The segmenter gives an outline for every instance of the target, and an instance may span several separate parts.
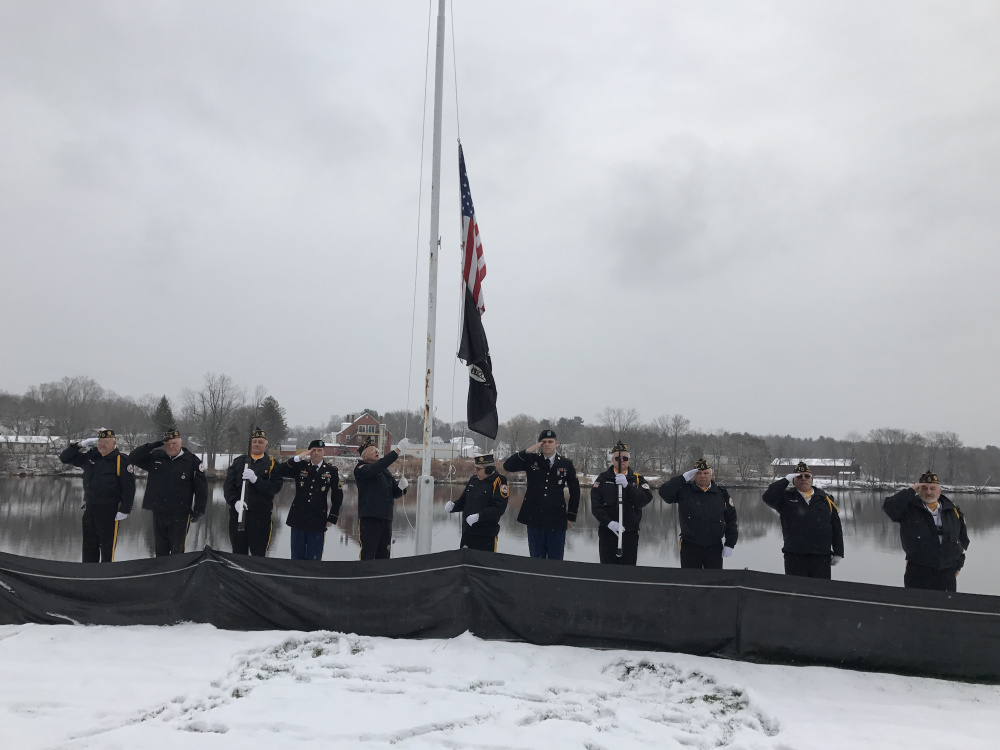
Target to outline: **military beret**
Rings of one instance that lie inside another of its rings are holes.
[[[703,458],[699,458],[695,463],[695,469],[699,471],[709,470],[711,468],[707,461]]]
[[[615,444],[612,449],[612,453],[629,452],[629,447],[624,442],[619,440]]]
[[[180,438],[180,434],[176,427],[172,427],[164,431],[163,439],[165,442],[176,438]]]
[[[325,442],[320,439],[315,439],[310,442],[307,449],[320,448],[325,448]]]
[[[98,438],[116,438],[116,434],[114,430],[110,429],[102,429],[98,431]]]
[[[550,429],[546,429],[541,431],[538,440],[540,442],[545,439],[557,439],[556,433]]]
[[[811,473],[811,468],[803,461],[799,461],[794,470],[794,473]]]
[[[263,429],[258,427],[254,427],[251,434],[251,439],[260,438],[267,439],[266,433]]]
[[[493,454],[484,454],[482,455],[475,456],[474,461],[476,467],[484,467],[496,465]]]
[[[932,470],[928,469],[926,472],[921,475],[919,479],[919,483],[924,484],[924,483],[931,484],[940,484],[938,476]]]

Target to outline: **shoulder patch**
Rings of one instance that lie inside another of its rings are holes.
[[[205,469],[204,468],[204,463],[199,463],[198,468],[197,466],[197,471],[200,472],[204,473]]]
[[[733,507],[735,507],[733,499],[730,497],[728,500],[728,504]]]
[[[508,484],[504,483],[501,483],[500,488],[500,494],[502,498],[507,498],[509,494]]]
[[[127,467],[127,471],[134,474],[134,468],[132,464],[128,464]]]
[[[592,483],[592,487],[596,489],[597,488],[601,485],[600,484],[599,480],[595,480],[593,484]]]
[[[646,482],[645,482],[640,486],[645,490],[650,490],[650,487],[648,483]]]

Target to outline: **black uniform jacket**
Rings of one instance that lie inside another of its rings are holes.
[[[618,486],[615,482],[616,474],[613,467],[610,467],[596,477],[591,489],[591,511],[599,523],[601,528],[606,528],[609,522],[619,520],[618,505]],[[623,528],[629,532],[637,531],[640,525],[643,508],[652,501],[652,492],[644,477],[628,470],[626,477],[628,484],[622,488]]]
[[[579,507],[580,488],[574,465],[570,459],[557,453],[550,469],[549,460],[540,453],[528,453],[521,451],[507,458],[503,465],[506,472],[526,472],[527,487],[522,505],[518,514],[517,521],[530,527],[545,530],[566,530],[568,520],[575,523]],[[569,501],[567,507],[564,488],[569,488]]]
[[[131,513],[135,492],[134,470],[127,457],[121,454],[117,448],[103,458],[96,447],[83,452],[77,442],[68,446],[60,455],[61,462],[81,467],[83,472],[84,502],[90,504],[115,504],[119,513]]]
[[[391,451],[373,464],[359,461],[354,470],[354,474],[358,490],[358,515],[360,519],[365,517],[392,520],[394,511],[394,499],[404,495],[405,491],[399,488],[397,482],[387,468],[399,457],[395,451]]]
[[[838,510],[831,496],[821,489],[814,487],[811,501],[807,503],[799,492],[784,477],[769,486],[762,496],[763,501],[780,514],[784,543],[782,553],[833,555],[844,557],[843,533]]]
[[[452,512],[462,512],[463,533],[494,538],[498,536],[500,527],[499,521],[505,512],[508,504],[508,484],[505,476],[495,473],[481,480],[476,476],[471,477],[460,497],[456,500]],[[479,514],[479,519],[469,527],[465,520],[473,514]]]
[[[939,496],[942,525],[939,533],[932,515],[925,507],[921,499],[911,487],[884,499],[883,509],[892,520],[900,524],[900,537],[907,561],[939,570],[960,569],[965,563],[965,553],[970,543],[964,516],[958,507],[944,495]]]
[[[717,546],[722,538],[725,546],[734,548],[738,539],[738,524],[736,510],[727,489],[718,485],[713,480],[708,488],[704,490],[691,481],[684,480],[683,474],[670,479],[659,487],[658,493],[665,502],[678,504],[682,541],[701,546]]]
[[[338,469],[324,461],[317,467],[309,460],[295,462],[293,458],[285,463],[278,464],[272,472],[272,476],[293,478],[296,486],[296,492],[286,519],[286,525],[307,533],[326,532],[328,522],[336,525],[343,499],[343,491]]]
[[[240,500],[243,481],[242,475],[245,468],[249,465],[259,479],[253,483],[247,481],[245,501],[247,505],[247,512],[256,513],[262,512],[270,514],[273,508],[273,497],[282,489],[282,478],[273,476],[273,471],[276,466],[274,458],[266,454],[255,461],[244,454],[235,458],[228,471],[224,485],[224,496],[232,514],[237,512],[233,506]]]
[[[162,448],[163,440],[138,446],[129,456],[131,464],[149,472],[142,505],[143,509],[166,515],[185,516],[192,514],[200,516],[205,513],[208,493],[206,477],[201,460],[187,449],[182,447],[181,453],[171,459]]]

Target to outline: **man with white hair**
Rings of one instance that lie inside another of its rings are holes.
[[[612,448],[611,465],[596,477],[591,489],[591,511],[598,523],[599,561],[604,564],[637,565],[639,530],[642,517],[642,509],[652,501],[652,492],[645,478],[636,472],[630,464],[630,452],[627,444],[619,440]],[[619,499],[622,507],[619,513]]]
[[[884,511],[900,528],[900,537],[906,560],[904,579],[904,587],[955,592],[957,589],[957,577],[965,561],[965,553],[970,543],[964,516],[958,507],[942,493],[938,476],[929,469],[912,486],[886,498],[883,504]]]
[[[387,559],[391,558],[392,526],[394,511],[394,500],[405,495],[409,482],[403,475],[397,481],[389,471],[388,467],[397,460],[403,451],[401,447],[391,451],[380,459],[378,446],[369,437],[359,448],[360,459],[354,470],[358,496],[359,538],[361,546],[359,560]]]
[[[268,442],[265,430],[255,427],[251,434],[249,454],[238,456],[229,467],[224,485],[224,495],[230,511],[229,532],[233,553],[266,557],[273,530],[273,498],[282,488],[282,478],[271,475],[276,465],[275,459],[267,454]],[[243,529],[240,529],[239,516],[241,509],[243,513]],[[245,496],[241,497],[244,483],[246,487]]]
[[[844,543],[839,511],[831,496],[822,489],[813,486],[811,468],[804,462],[800,461],[793,472],[771,484],[762,495],[763,501],[779,513],[782,527],[785,575],[831,579],[831,566],[838,564],[844,558]]]
[[[732,556],[738,537],[738,524],[735,506],[727,490],[714,482],[714,471],[705,459],[701,458],[695,462],[695,467],[669,480],[659,487],[658,493],[665,503],[678,505],[681,533],[680,561],[682,568],[711,569],[723,569],[723,559]]]
[[[134,470],[127,456],[123,456],[117,449],[116,434],[112,429],[103,429],[98,432],[98,437],[72,443],[60,455],[60,462],[83,468],[83,483],[85,508],[82,521],[83,540],[82,562],[113,562],[119,522],[125,520],[131,511],[134,500],[135,490]]]

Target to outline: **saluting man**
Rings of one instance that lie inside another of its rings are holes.
[[[98,437],[72,443],[60,455],[61,462],[83,468],[83,480],[85,508],[82,521],[82,562],[113,562],[119,522],[126,519],[132,508],[135,492],[134,470],[127,457],[122,455],[116,447],[116,433],[110,429],[103,429],[98,432]]]
[[[899,525],[901,543],[905,554],[904,587],[955,592],[957,589],[957,577],[965,561],[965,553],[970,544],[965,518],[959,508],[946,496],[942,494],[938,475],[929,470],[920,476],[918,482],[884,500],[883,509],[890,518]]]
[[[485,551],[496,552],[500,519],[506,511],[509,493],[506,477],[496,472],[495,461],[492,453],[474,457],[476,475],[471,478],[457,501],[445,503],[446,512],[462,512],[462,531],[460,547]]]
[[[642,509],[652,501],[652,492],[645,478],[633,471],[630,465],[630,455],[628,446],[619,440],[612,449],[612,464],[595,479],[591,491],[591,511],[599,523],[598,534],[600,563],[608,564],[636,565],[640,523],[642,516]],[[622,520],[620,524],[618,507],[619,487],[621,487],[622,507]],[[620,534],[622,542],[622,556],[618,557],[618,544]]]
[[[379,458],[379,449],[369,437],[359,448],[360,459],[354,470],[358,494],[359,537],[361,546],[359,560],[387,559],[391,558],[392,522],[394,511],[394,500],[405,495],[409,481],[403,476],[397,481],[387,469],[400,456],[399,449],[391,451],[383,458]]]
[[[267,455],[268,443],[264,429],[254,428],[251,435],[250,454],[236,457],[229,468],[224,485],[224,495],[229,508],[229,532],[233,553],[256,556],[266,556],[272,534],[273,497],[281,490],[282,478],[273,476],[276,463],[273,457]],[[243,507],[244,531],[239,531],[239,511]],[[241,500],[242,484],[246,482],[245,500]]]
[[[785,574],[826,579],[831,579],[831,566],[839,563],[844,558],[844,543],[839,511],[831,496],[821,489],[813,487],[810,466],[800,461],[796,466],[794,472],[771,484],[762,495],[762,500],[780,514],[784,543],[783,547]]]
[[[554,431],[547,429],[541,432],[537,443],[509,457],[502,465],[506,472],[526,472],[527,490],[517,518],[518,522],[526,525],[530,557],[563,560],[566,534],[576,520],[580,501],[580,487],[572,460],[557,452],[558,441]],[[568,507],[565,494],[567,489],[569,494]]]
[[[701,458],[695,462],[695,467],[669,480],[659,487],[658,493],[665,503],[678,505],[681,533],[680,560],[682,568],[711,569],[723,569],[723,559],[732,556],[738,537],[738,524],[735,506],[727,490],[714,482],[714,471],[705,459]]]
[[[206,510],[208,493],[207,480],[201,460],[186,448],[177,429],[173,427],[165,431],[162,440],[144,444],[133,450],[129,457],[130,463],[148,472],[142,508],[153,513],[154,525],[154,552],[156,557],[184,553],[186,537],[190,524],[203,516]]]
[[[338,469],[324,460],[325,444],[324,440],[316,439],[309,443],[308,449],[276,467],[271,476],[295,478],[296,492],[286,518],[286,523],[291,529],[291,559],[302,560],[322,560],[326,530],[337,523],[343,499],[343,491]]]

